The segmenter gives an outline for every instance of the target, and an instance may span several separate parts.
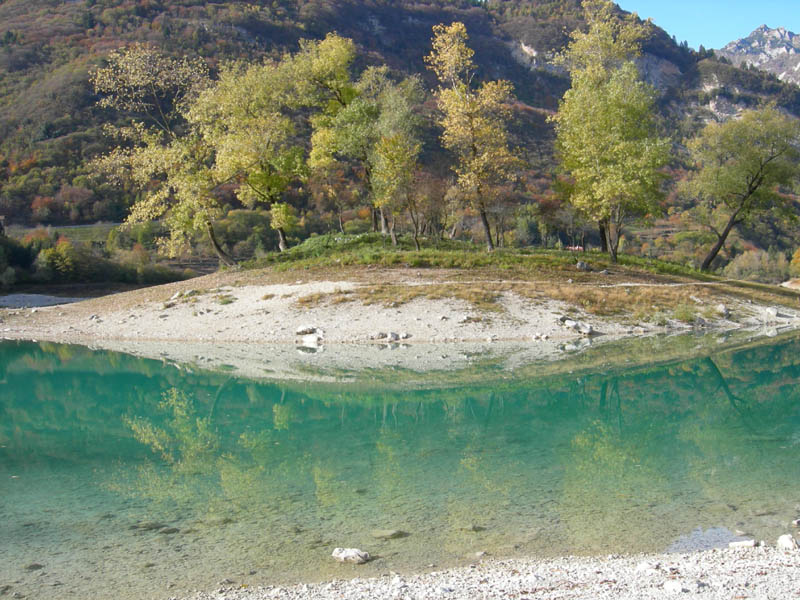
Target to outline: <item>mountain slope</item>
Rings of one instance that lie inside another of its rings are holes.
[[[465,21],[482,77],[510,79],[521,102],[516,130],[535,176],[547,175],[552,165],[552,129],[544,117],[556,107],[569,82],[564,74],[550,68],[549,59],[568,41],[568,32],[582,24],[580,0],[394,0],[277,0],[268,4],[242,1],[76,0],[5,0],[0,3],[0,211],[9,222],[36,223],[90,222],[122,219],[131,194],[89,180],[85,161],[108,148],[101,125],[121,117],[98,107],[87,76],[112,49],[143,40],[174,54],[203,56],[213,68],[232,59],[254,60],[295,50],[300,38],[321,38],[330,30],[355,40],[359,53],[357,70],[369,64],[385,63],[400,73],[420,73],[430,89],[435,85],[431,73],[425,69],[423,58],[429,51],[432,26],[440,22]],[[703,57],[678,44],[663,30],[655,28],[640,65],[645,75],[661,92],[661,105],[679,140],[708,118],[721,118],[769,98],[800,114],[800,95],[797,90],[761,73],[746,71]],[[446,164],[446,157],[438,147],[436,130],[429,131],[426,155]]]
[[[730,60],[734,65],[741,66],[749,65],[775,74],[780,80],[791,83],[800,84],[800,37],[782,27],[773,30],[766,25],[762,25],[745,38],[732,42],[720,50],[718,54]]]

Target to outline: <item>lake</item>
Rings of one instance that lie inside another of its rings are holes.
[[[662,363],[636,357],[637,367],[596,366],[540,376],[528,369],[522,377],[475,372],[467,384],[432,380],[407,390],[398,382],[330,384],[249,380],[226,373],[194,372],[169,363],[80,347],[45,343],[1,342],[0,352],[0,595],[17,592],[31,598],[166,598],[215,587],[225,579],[248,585],[297,582],[440,568],[473,562],[478,551],[500,557],[676,551],[725,545],[739,533],[773,542],[800,513],[800,340],[797,334]],[[338,565],[329,556],[337,545],[368,550],[376,559],[364,566]],[[401,537],[381,540],[379,530],[398,530]]]

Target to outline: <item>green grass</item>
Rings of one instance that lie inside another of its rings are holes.
[[[242,263],[244,269],[272,267],[279,271],[308,269],[323,267],[368,265],[386,267],[457,269],[493,268],[502,271],[540,271],[573,269],[578,259],[588,262],[594,271],[624,267],[653,274],[681,276],[706,281],[717,279],[680,264],[634,256],[620,255],[618,265],[611,264],[608,255],[598,252],[578,253],[552,249],[500,248],[491,253],[486,252],[484,246],[458,240],[422,241],[422,249],[416,250],[410,238],[402,237],[395,248],[388,238],[377,233],[356,235],[330,234],[313,237],[283,253],[274,253]]]

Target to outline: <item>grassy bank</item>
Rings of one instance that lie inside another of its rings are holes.
[[[469,301],[478,309],[492,310],[503,292],[513,292],[532,301],[557,299],[593,314],[662,323],[670,319],[691,323],[701,318],[715,317],[717,306],[732,299],[793,307],[800,307],[800,293],[776,286],[728,279],[694,270],[679,264],[635,256],[620,255],[618,264],[612,263],[608,255],[598,252],[576,252],[552,249],[500,249],[488,254],[482,246],[451,240],[425,243],[420,250],[415,250],[412,239],[402,238],[396,246],[379,234],[315,236],[283,253],[275,253],[244,263],[240,274],[243,279],[280,278],[287,281],[300,276],[313,279],[358,279],[366,284],[354,291],[317,294],[300,299],[298,303],[309,307],[321,304],[359,301],[365,304],[382,303],[392,307],[420,298],[457,298]]]

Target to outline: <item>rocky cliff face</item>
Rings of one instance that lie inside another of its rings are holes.
[[[716,53],[727,58],[738,66],[750,65],[774,74],[783,81],[800,84],[800,36],[793,33],[783,28],[772,29],[763,24],[747,37],[730,43]]]

